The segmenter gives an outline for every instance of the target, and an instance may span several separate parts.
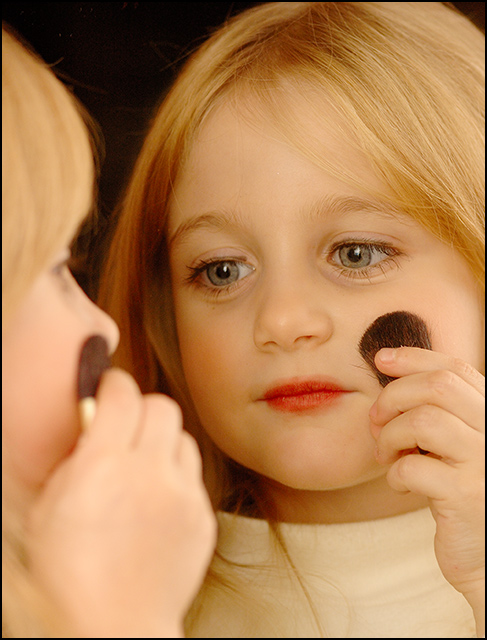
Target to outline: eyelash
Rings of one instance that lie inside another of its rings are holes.
[[[387,269],[397,264],[397,258],[402,255],[402,252],[389,243],[362,239],[356,241],[350,240],[334,243],[327,253],[327,261],[335,270],[337,276],[353,280],[370,278],[377,271],[385,273]],[[229,284],[220,286],[205,283],[201,281],[201,277],[211,267],[225,264],[242,265],[254,270],[243,258],[228,258],[222,259],[215,259],[201,260],[195,267],[188,267],[190,273],[186,280],[189,284],[195,284],[204,289],[207,294],[217,297],[223,294],[230,294],[239,284],[243,277]],[[365,248],[371,252],[373,258],[374,253],[383,253],[385,258],[374,264],[355,269],[351,267],[340,266],[333,261],[333,257],[341,250],[348,248]]]

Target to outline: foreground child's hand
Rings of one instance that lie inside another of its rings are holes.
[[[382,372],[398,378],[384,388],[370,412],[372,434],[377,440],[377,461],[389,465],[388,480],[393,489],[427,496],[436,522],[435,550],[439,565],[446,579],[464,595],[474,609],[478,625],[484,606],[485,546],[484,526],[485,518],[485,378],[465,363],[442,354],[420,349],[403,347],[395,350],[384,349],[378,352],[375,363]],[[418,455],[417,447],[429,451],[430,455]],[[385,355],[392,355],[391,362],[386,362]]]
[[[82,436],[75,451],[54,473],[34,507],[30,524],[30,554],[33,570],[66,616],[74,637],[177,637],[182,635],[182,620],[203,579],[215,542],[216,524],[202,481],[200,456],[194,441],[181,427],[181,413],[175,402],[162,395],[142,396],[132,378],[123,371],[112,369],[103,375],[97,399],[97,413],[89,431]]]

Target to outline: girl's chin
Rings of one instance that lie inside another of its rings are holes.
[[[317,492],[344,491],[352,491],[370,484],[389,486],[386,479],[387,468],[377,465],[375,462],[366,468],[354,469],[345,469],[341,467],[334,469],[324,461],[322,465],[314,469],[309,466],[302,468],[286,468],[282,470],[264,470],[252,469],[262,477],[263,484],[288,492]]]

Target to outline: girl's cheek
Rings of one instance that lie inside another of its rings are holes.
[[[59,464],[73,451],[80,433],[79,421],[75,399],[70,394],[60,398],[44,397],[40,394],[35,398],[26,399],[21,407],[17,406],[4,427],[3,443],[4,447],[4,461],[12,475],[13,480],[23,495],[30,499],[36,495]]]

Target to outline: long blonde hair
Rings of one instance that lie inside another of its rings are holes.
[[[3,329],[13,321],[15,311],[38,274],[49,265],[59,251],[70,243],[79,225],[93,205],[94,171],[93,150],[81,110],[71,95],[46,64],[16,38],[7,25],[3,25],[2,34],[2,285]],[[24,527],[15,496],[16,488],[2,466],[2,637],[64,637],[57,611],[38,587],[30,574],[23,544]]]
[[[442,3],[374,2],[278,2],[259,4],[228,21],[191,56],[156,113],[123,200],[100,290],[100,304],[115,318],[121,328],[121,343],[116,356],[118,363],[132,372],[144,391],[158,390],[171,393],[183,406],[186,427],[196,436],[203,450],[208,488],[216,507],[230,509],[258,503],[258,487],[252,473],[236,467],[211,445],[200,425],[186,387],[179,356],[172,307],[166,239],[168,203],[176,181],[202,122],[223,101],[235,98],[242,110],[248,93],[272,115],[271,122],[289,142],[326,170],[335,171],[319,148],[313,146],[292,112],[292,91],[298,91],[316,114],[321,100],[329,98],[361,149],[394,194],[394,203],[463,255],[480,285],[484,285],[484,35],[460,13]],[[344,166],[342,178],[357,182],[356,177]]]

